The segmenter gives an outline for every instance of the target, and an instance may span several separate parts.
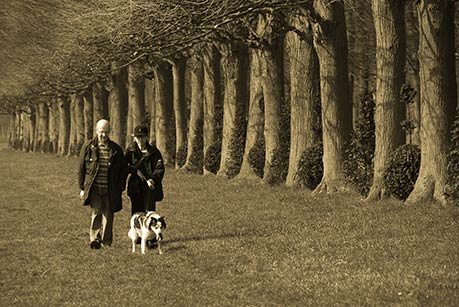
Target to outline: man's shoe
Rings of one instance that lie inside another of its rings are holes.
[[[100,240],[96,240],[98,239],[95,240],[90,243],[90,248],[93,249],[99,249],[101,248],[101,244]]]

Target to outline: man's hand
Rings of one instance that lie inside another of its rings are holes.
[[[150,189],[154,190],[155,186],[154,180],[153,179],[149,179],[148,178],[147,183]]]
[[[79,194],[80,199],[83,199],[85,194],[84,190],[81,190]]]

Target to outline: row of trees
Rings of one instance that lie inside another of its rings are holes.
[[[112,138],[124,147],[134,126],[141,123],[150,125],[152,140],[163,153],[167,165],[199,173],[213,172],[220,176],[259,179],[270,184],[302,185],[301,170],[305,152],[321,143],[323,150],[323,175],[314,192],[334,193],[348,189],[345,173],[346,147],[362,116],[359,95],[374,90],[375,109],[374,114],[375,136],[372,185],[366,199],[378,200],[388,195],[384,179],[384,169],[394,150],[405,142],[406,137],[401,125],[407,112],[400,100],[401,85],[410,80],[420,93],[411,113],[417,122],[414,141],[421,145],[421,167],[414,189],[407,201],[413,203],[430,200],[446,203],[447,167],[451,128],[457,104],[454,28],[454,0],[419,0],[415,5],[409,1],[380,0],[347,2],[326,0],[302,1],[126,1],[106,0],[97,4],[85,3],[88,10],[82,9],[72,27],[84,33],[83,40],[76,43],[59,44],[58,61],[50,63],[38,82],[19,95],[3,95],[2,106],[11,113],[10,146],[27,150],[58,152],[59,156],[76,154],[83,142],[93,136],[93,126],[99,118],[109,118],[112,124]]]

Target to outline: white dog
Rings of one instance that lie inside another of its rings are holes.
[[[128,233],[129,238],[132,240],[132,251],[134,254],[137,240],[141,237],[141,253],[145,254],[146,250],[147,240],[157,239],[159,254],[163,253],[160,243],[162,239],[162,232],[166,227],[166,225],[164,217],[153,211],[147,211],[146,213],[140,212],[136,213],[131,217],[130,224],[130,229]]]

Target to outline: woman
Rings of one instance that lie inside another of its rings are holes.
[[[128,183],[127,193],[131,201],[131,216],[137,212],[155,211],[156,207],[156,202],[163,200],[163,195],[162,180],[164,176],[165,169],[161,153],[155,146],[148,143],[148,128],[145,126],[137,126],[134,130],[134,142],[130,144],[127,148],[125,156],[128,164],[129,173],[131,174]]]

